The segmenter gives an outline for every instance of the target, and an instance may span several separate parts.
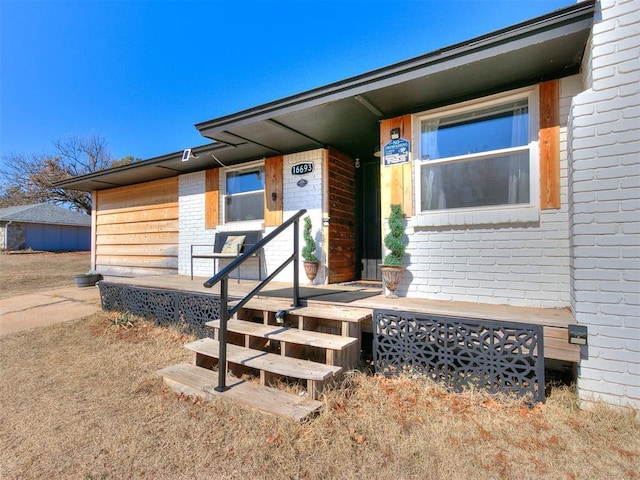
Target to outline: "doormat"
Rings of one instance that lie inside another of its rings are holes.
[[[357,281],[346,282],[338,284],[340,286],[359,287],[363,288],[382,289],[382,282],[375,280],[359,280]]]

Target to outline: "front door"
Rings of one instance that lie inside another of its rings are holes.
[[[360,271],[360,280],[380,280],[381,276],[379,268],[382,253],[381,236],[380,182],[380,158],[371,157],[360,161],[360,166],[356,168],[356,194],[357,200],[356,213],[357,261]]]

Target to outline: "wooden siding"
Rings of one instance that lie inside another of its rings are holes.
[[[412,171],[413,162],[411,161],[401,165],[385,166],[381,157],[381,173],[380,177],[381,185],[381,215],[383,219],[388,218],[391,204],[400,204],[403,212],[405,216],[409,217],[413,215],[413,204]],[[380,131],[381,153],[382,147],[391,140],[391,130],[395,128],[399,128],[401,138],[408,139],[412,138],[412,115],[406,115],[385,120],[380,123]],[[413,151],[414,145],[410,145]]]
[[[330,219],[328,231],[328,284],[354,280],[357,278],[356,265],[356,242],[355,227],[356,223],[355,214],[356,208],[355,167],[354,162],[350,157],[329,149],[325,163],[326,168],[325,177],[327,181],[327,206],[325,210]]]
[[[559,99],[559,80],[540,83],[540,130],[539,134],[540,152],[540,195],[541,209],[560,209],[560,166]]]
[[[178,177],[96,192],[95,227],[95,267],[101,274],[113,275],[176,274],[178,269]]]
[[[213,229],[217,227],[219,223],[219,201],[220,197],[219,192],[219,168],[206,170],[205,175],[205,229]]]
[[[264,226],[269,227],[278,226],[282,224],[283,220],[283,156],[279,156],[269,158],[265,160],[265,188],[264,192],[265,196],[264,203],[265,207],[264,216]]]

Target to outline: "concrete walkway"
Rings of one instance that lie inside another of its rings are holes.
[[[0,299],[0,337],[12,333],[85,317],[93,314],[101,309],[99,291],[97,287],[80,288],[76,287],[66,287],[64,288]]]

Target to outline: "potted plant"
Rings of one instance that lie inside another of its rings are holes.
[[[311,234],[312,223],[310,217],[306,216],[304,219],[303,235],[304,243],[301,253],[304,261],[303,263],[306,275],[310,282],[312,284],[317,275],[319,265],[319,261],[316,255],[316,244]]]
[[[95,286],[97,282],[102,279],[102,275],[91,270],[90,271],[82,274],[75,275],[75,282],[78,287],[84,287]]]
[[[404,238],[405,234],[401,205],[395,204],[391,206],[391,211],[388,220],[389,232],[384,239],[384,244],[389,252],[384,259],[381,269],[384,284],[390,293],[389,298],[397,298],[396,291],[404,268],[403,263],[406,247]]]

